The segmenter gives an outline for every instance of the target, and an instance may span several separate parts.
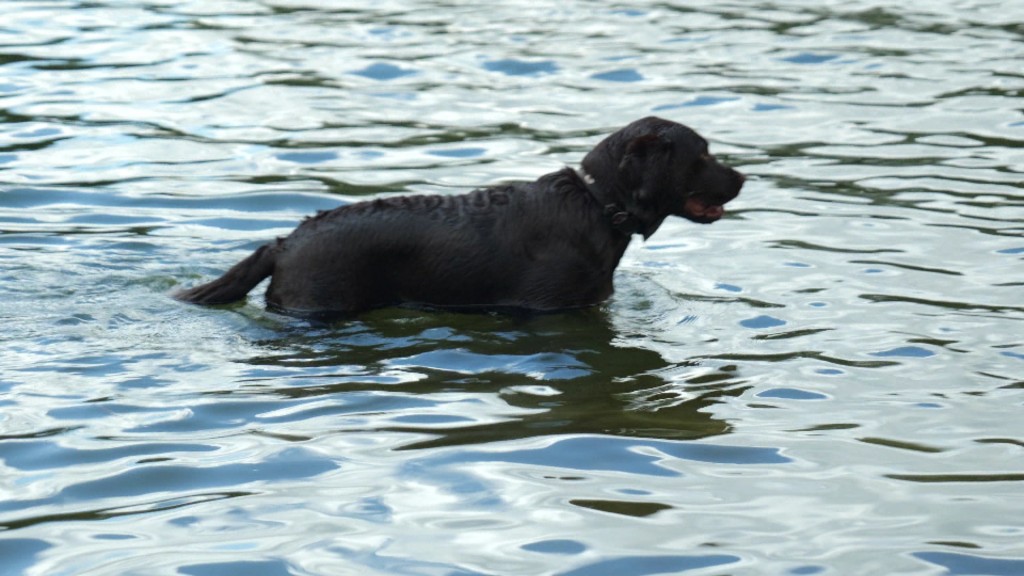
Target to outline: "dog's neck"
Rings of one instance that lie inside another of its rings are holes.
[[[603,216],[611,228],[629,236],[640,231],[640,224],[637,218],[624,207],[621,203],[605,197],[595,178],[581,167],[576,171],[579,177],[592,197],[602,206]]]

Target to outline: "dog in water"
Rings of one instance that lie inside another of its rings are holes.
[[[227,304],[241,299],[263,279],[271,277],[265,300],[270,308],[289,314],[308,317],[335,317],[398,304],[457,309],[550,311],[595,305],[613,293],[613,273],[634,234],[649,238],[668,216],[680,216],[698,223],[711,223],[723,217],[725,205],[739,194],[745,176],[719,163],[709,151],[707,141],[687,126],[650,116],[634,122],[604,139],[583,159],[580,171],[565,168],[530,182],[518,182],[475,190],[461,195],[420,195],[389,197],[350,204],[306,218],[290,235],[262,246],[216,280],[175,294],[178,300],[205,305]]]

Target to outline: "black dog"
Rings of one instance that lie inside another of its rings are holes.
[[[305,316],[339,316],[397,304],[466,309],[519,309],[546,311],[595,305],[613,294],[613,273],[635,232],[649,238],[669,214],[709,224],[723,217],[723,206],[738,195],[745,178],[737,171],[719,164],[708,151],[707,141],[686,126],[651,116],[635,122],[603,140],[584,158],[580,172],[567,168],[530,181],[476,190],[463,195],[427,195],[391,197],[342,206],[307,219],[288,236],[263,246],[215,280],[175,295],[180,300],[209,306],[240,300],[264,278],[272,277],[265,299],[270,307],[291,314]]]

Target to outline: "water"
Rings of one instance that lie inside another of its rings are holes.
[[[1020,420],[1024,366],[1024,119],[1021,114],[1024,5],[1004,2],[779,1],[759,3],[477,3],[276,1],[5,2],[0,24],[0,508],[0,574],[326,574],[1024,574],[1024,425]],[[182,305],[166,297],[171,289],[208,279],[313,211],[384,193],[455,192],[575,165],[594,142],[620,126],[649,113],[688,123],[709,137],[718,155],[751,177],[727,218],[709,227],[670,221],[647,244],[635,241],[617,274],[617,296],[598,309],[531,318],[381,310],[334,326],[313,325],[263,311],[259,289],[246,304],[213,310]]]

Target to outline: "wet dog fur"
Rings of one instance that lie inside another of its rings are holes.
[[[613,273],[634,234],[650,237],[668,216],[679,216],[698,223],[711,223],[723,217],[725,205],[739,194],[745,178],[738,172],[719,163],[709,151],[707,141],[688,127],[653,116],[634,122],[604,139],[583,160],[580,170],[563,169],[530,182],[518,182],[475,190],[461,195],[416,195],[388,197],[346,205],[305,219],[290,235],[266,244],[213,281],[176,293],[177,300],[204,305],[227,304],[241,299],[266,277],[272,278],[265,296],[268,307],[291,315],[327,318],[352,315],[382,306],[407,305],[468,310],[507,309],[549,311],[589,306],[602,302],[613,293]]]

